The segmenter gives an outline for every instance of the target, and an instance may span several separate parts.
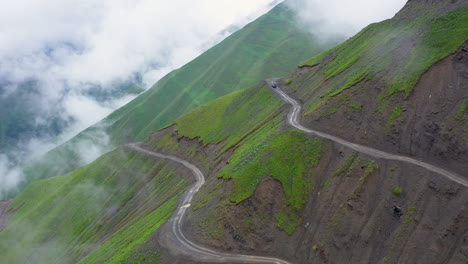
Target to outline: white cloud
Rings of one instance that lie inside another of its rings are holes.
[[[2,76],[16,80],[40,76],[50,79],[64,79],[75,85],[85,82],[107,84],[117,79],[125,79],[134,72],[144,72],[151,69],[148,65],[172,66],[167,70],[181,66],[201,53],[203,44],[222,30],[232,24],[239,23],[246,24],[246,16],[251,20],[267,10],[273,0],[206,0],[190,1],[182,0],[164,1],[142,0],[106,0],[102,1],[86,0],[8,0],[0,2],[0,73],[7,73]]]
[[[14,166],[5,155],[0,155],[0,199],[9,191],[14,188],[23,180],[23,176],[22,171],[18,168]]]
[[[101,130],[102,131],[96,131],[87,134],[88,138],[79,142],[76,147],[80,155],[81,163],[84,164],[89,164],[95,160],[104,153],[109,150],[110,140],[109,136]]]
[[[331,38],[339,36],[351,37],[366,26],[372,23],[378,22],[390,18],[403,7],[407,0],[291,0],[286,3],[295,10],[303,26],[315,35],[321,38]]]

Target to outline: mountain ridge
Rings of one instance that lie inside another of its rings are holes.
[[[286,114],[289,108],[274,95],[269,83],[263,81],[251,87],[226,95],[194,109],[153,133],[141,144],[146,150],[177,156],[197,166],[206,175],[206,182],[188,208],[182,229],[188,239],[211,249],[236,254],[251,254],[276,257],[297,263],[464,263],[468,254],[467,233],[468,209],[466,188],[435,173],[408,163],[367,155],[325,138],[320,138],[290,127],[286,122]],[[432,34],[430,29],[442,21],[465,21],[463,12],[446,14],[457,5],[465,6],[461,1],[410,1],[402,12],[418,14],[425,10],[439,10],[437,17],[427,22],[405,20],[395,23],[387,21],[367,29],[338,47],[309,61],[316,64],[299,68],[277,82],[292,98],[300,98],[305,112],[300,118],[304,126],[342,137],[348,141],[402,155],[406,152],[389,146],[403,147],[403,141],[394,141],[395,131],[404,137],[415,131],[424,135],[425,125],[416,125],[409,129],[407,124],[428,116],[430,121],[452,126],[454,140],[462,140],[457,132],[465,130],[465,109],[452,105],[463,100],[464,82],[449,86],[451,80],[463,80],[466,59],[463,43],[444,58],[431,64],[429,70],[418,75],[425,63],[407,80],[420,79],[408,95],[406,88],[382,99],[394,78],[392,68],[381,78],[382,69],[359,71],[362,62],[370,59],[365,49],[375,48],[370,43],[381,41],[379,32],[372,32],[372,28],[400,31],[408,26],[424,28],[413,40],[397,34],[389,36],[391,49],[386,53],[370,52],[372,61],[384,60],[392,52],[399,53],[398,46],[417,42]],[[68,175],[37,181],[12,202],[6,213],[14,213],[5,230],[16,236],[22,237],[21,221],[35,214],[57,219],[64,214],[59,211],[38,210],[33,206],[40,202],[43,208],[87,207],[72,199],[76,194],[73,183],[95,178],[97,187],[109,186],[108,182],[114,182],[115,189],[104,195],[90,196],[99,206],[115,199],[123,199],[123,206],[116,203],[107,219],[99,209],[87,218],[78,216],[78,224],[67,220],[73,230],[83,228],[88,236],[100,225],[98,235],[102,237],[92,250],[88,247],[86,236],[80,237],[66,254],[86,263],[117,263],[126,262],[155,263],[195,263],[191,259],[178,254],[166,244],[165,228],[171,228],[171,222],[163,223],[175,209],[175,201],[192,181],[186,176],[192,174],[175,163],[151,159],[119,149]],[[46,221],[38,236],[22,242],[34,244],[67,231],[62,222],[55,230],[55,221]],[[158,212],[158,226],[137,228],[129,218],[152,219],[151,212]],[[36,251],[20,252],[9,251],[9,244],[0,242],[0,252],[11,259],[22,258]],[[440,108],[435,108],[427,92],[432,89],[446,91],[440,94]],[[430,150],[424,155],[414,154],[428,163],[441,161]],[[465,27],[461,23],[447,31],[447,38]],[[165,193],[159,192],[157,179],[166,179]],[[443,165],[463,172],[463,162]],[[420,116],[413,118],[411,105],[422,107]],[[138,187],[130,188],[128,181],[138,181]],[[166,207],[160,207],[162,201],[173,201]],[[65,258],[52,252],[55,259]],[[358,54],[350,52],[359,46]],[[420,3],[431,4],[428,9]],[[129,208],[138,208],[129,214]]]

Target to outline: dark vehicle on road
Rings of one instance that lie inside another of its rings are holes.
[[[273,88],[277,88],[277,83],[275,82],[271,82],[271,87]]]

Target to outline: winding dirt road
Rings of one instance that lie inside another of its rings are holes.
[[[436,173],[448,179],[466,187],[468,187],[468,179],[456,174],[430,164],[408,157],[389,153],[364,146],[350,142],[338,137],[302,126],[299,121],[300,118],[301,108],[300,104],[282,91],[279,86],[271,89],[284,101],[292,105],[292,107],[288,115],[288,122],[294,127],[304,132],[318,136],[335,142],[350,148],[361,153],[363,153],[373,157],[410,163]],[[271,80],[265,80],[271,85]]]
[[[177,251],[181,251],[192,259],[197,261],[217,263],[248,263],[281,264],[292,264],[292,263],[279,259],[271,257],[251,256],[247,255],[233,254],[218,252],[195,243],[186,238],[182,231],[183,220],[187,210],[190,206],[195,195],[205,183],[205,179],[203,174],[197,167],[190,163],[177,157],[154,152],[142,148],[139,143],[131,143],[126,145],[131,150],[155,157],[164,159],[168,159],[181,164],[192,171],[196,181],[194,185],[183,195],[179,203],[179,206],[169,221],[171,230],[171,235],[176,239],[172,240],[178,245],[170,245],[177,247]]]
[[[218,252],[195,243],[186,238],[182,231],[183,220],[189,207],[190,207],[195,195],[205,183],[205,178],[203,174],[197,167],[190,163],[177,157],[154,152],[142,148],[139,143],[131,143],[126,145],[129,149],[151,156],[164,159],[168,159],[180,164],[191,170],[196,180],[195,184],[182,196],[179,205],[174,214],[169,221],[171,235],[175,244],[170,247],[177,247],[177,251],[181,252],[185,255],[196,261],[218,263],[250,263],[293,264],[287,261],[271,257],[265,257],[233,254]],[[463,186],[468,187],[468,180],[458,175],[443,169],[421,161],[408,157],[393,154],[371,148],[350,142],[338,137],[334,136],[302,126],[299,122],[301,107],[299,103],[284,93],[279,86],[272,89],[283,101],[292,105],[292,107],[288,115],[288,122],[294,127],[304,132],[328,139],[357,151],[374,157],[410,163],[436,173]],[[276,79],[268,79],[267,83],[272,84],[272,80],[276,83]]]

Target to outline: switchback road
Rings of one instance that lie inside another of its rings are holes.
[[[189,207],[190,207],[194,197],[205,183],[205,178],[202,172],[194,165],[184,160],[177,157],[154,152],[141,147],[139,143],[131,143],[126,146],[135,151],[154,157],[171,160],[184,166],[192,171],[196,181],[182,197],[179,205],[169,222],[171,226],[171,235],[175,238],[177,250],[182,251],[193,260],[205,262],[220,263],[250,263],[293,264],[277,258],[225,253],[216,251],[197,244],[189,239],[183,234],[182,229],[183,220]],[[288,115],[288,121],[290,125],[304,132],[318,136],[335,142],[359,152],[375,157],[390,160],[405,162],[427,169],[468,188],[468,180],[454,173],[430,164],[408,157],[389,153],[347,141],[341,138],[322,132],[304,127],[299,122],[301,110],[300,104],[286,94],[278,86],[272,89],[283,101],[293,105]],[[266,81],[271,85],[271,80]]]
[[[131,150],[155,157],[164,159],[168,159],[180,164],[191,170],[196,180],[195,184],[191,186],[189,190],[182,196],[179,206],[169,221],[171,234],[175,239],[176,245],[170,245],[177,247],[177,251],[183,251],[185,255],[194,260],[199,261],[217,263],[253,263],[276,264],[292,264],[292,263],[279,259],[271,257],[252,256],[246,255],[225,253],[216,251],[197,244],[186,238],[182,231],[183,220],[186,214],[187,209],[190,207],[195,195],[205,183],[205,178],[202,172],[197,167],[190,163],[177,157],[154,152],[142,148],[139,143],[131,143],[126,146]]]
[[[288,121],[290,125],[304,132],[315,135],[322,138],[328,139],[335,142],[350,148],[361,153],[363,153],[373,157],[410,163],[436,173],[448,179],[466,187],[468,187],[468,179],[461,176],[438,167],[409,157],[389,153],[368,147],[350,142],[338,137],[302,126],[299,121],[300,119],[301,107],[299,103],[290,97],[280,89],[279,84],[277,84],[277,88],[271,88],[283,101],[293,105],[288,115]],[[271,80],[266,81],[271,85]]]

